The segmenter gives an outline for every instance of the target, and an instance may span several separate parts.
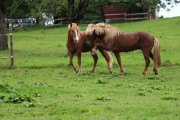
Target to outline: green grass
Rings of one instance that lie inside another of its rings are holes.
[[[83,53],[82,58],[83,75],[76,75],[72,68],[68,66],[69,62],[69,57],[64,57],[67,53],[66,45],[68,28],[65,26],[45,29],[35,28],[15,28],[13,35],[14,46],[15,68],[10,70],[10,59],[0,60],[0,119],[5,120],[62,120],[115,120],[125,120],[129,119],[136,120],[142,119],[143,120],[180,120],[180,80],[179,82],[180,74],[180,41],[180,18],[173,18],[169,19],[160,19],[148,21],[125,23],[113,23],[112,25],[117,27],[126,32],[147,31],[159,39],[161,43],[161,47],[162,67],[160,68],[158,77],[153,75],[152,66],[152,61],[146,76],[141,76],[140,74],[144,67],[144,59],[140,51],[135,51],[127,53],[121,53],[122,62],[125,69],[125,75],[119,75],[119,68],[116,60],[113,54],[112,55],[114,59],[113,74],[109,74],[107,67],[106,62],[100,53],[98,53],[99,58],[96,71],[95,73],[88,72],[92,69],[93,60],[90,53]],[[9,57],[9,50],[4,51],[0,51],[0,57]],[[87,25],[80,25],[80,30],[85,30]],[[75,55],[74,59],[74,63],[77,67],[77,59]]]

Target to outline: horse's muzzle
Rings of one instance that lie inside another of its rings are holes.
[[[75,39],[74,42],[77,43],[78,43],[79,40]]]
[[[78,43],[78,41],[76,40],[74,40],[74,43]]]

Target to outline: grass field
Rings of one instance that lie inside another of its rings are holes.
[[[69,65],[69,57],[64,57],[67,53],[66,44],[68,27],[64,26],[54,28],[42,29],[34,27],[32,28],[15,28],[13,33],[15,65],[15,69],[10,69],[10,59],[0,60],[0,119],[3,120],[179,120],[180,118],[180,31],[180,17],[177,18],[165,19],[160,19],[148,21],[125,23],[113,23],[112,25],[117,27],[126,32],[144,31],[148,32],[158,38],[161,43],[161,49],[162,67],[160,68],[158,77],[153,75],[152,66],[152,60],[146,76],[141,76],[140,74],[144,67],[145,62],[141,51],[135,51],[127,53],[121,53],[122,62],[125,69],[125,75],[119,75],[119,68],[116,60],[113,54],[112,55],[114,59],[113,74],[109,74],[106,62],[100,53],[98,53],[99,58],[96,71],[95,73],[88,72],[92,69],[93,60],[90,53],[83,53],[82,58],[83,75],[76,75],[74,71]],[[0,57],[9,57],[9,50],[4,51],[0,51]],[[80,25],[80,30],[85,30],[87,25]],[[74,59],[74,63],[77,67],[77,59],[75,55]]]

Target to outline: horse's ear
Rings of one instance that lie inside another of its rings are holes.
[[[68,26],[69,30],[72,26],[72,23],[71,22]]]

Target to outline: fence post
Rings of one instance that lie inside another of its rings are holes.
[[[149,14],[149,18],[151,21],[152,17],[152,10],[150,6],[149,8],[149,12],[148,10]]]
[[[125,18],[125,23],[126,21],[126,17],[127,19],[126,13],[126,11],[124,14]]]
[[[14,60],[13,49],[13,45],[12,32],[12,20],[10,18],[9,22],[9,26],[10,38],[10,54],[11,64],[11,68],[15,67],[14,66]]]

